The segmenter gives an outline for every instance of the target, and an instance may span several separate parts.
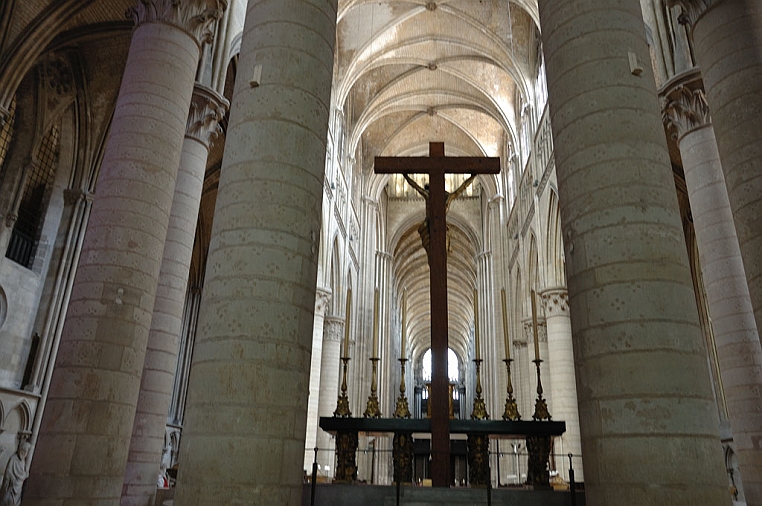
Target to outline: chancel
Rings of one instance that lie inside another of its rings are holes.
[[[762,170],[762,2],[749,0],[5,0],[0,3],[0,459],[2,504],[28,506],[161,506],[242,505],[533,504],[762,506]]]

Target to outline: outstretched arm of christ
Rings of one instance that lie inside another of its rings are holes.
[[[403,173],[402,175],[411,186],[420,194],[425,198],[423,199],[428,199],[429,193],[429,192],[416,183],[408,174]]]
[[[448,195],[445,206],[445,210],[447,211],[451,202],[457,198],[473,181],[476,177],[476,174],[472,174],[469,178],[464,181],[454,192]]]

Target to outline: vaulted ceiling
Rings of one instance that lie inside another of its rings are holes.
[[[389,176],[373,175],[374,156],[427,156],[429,142],[444,142],[447,156],[502,156],[517,145],[522,107],[533,100],[534,78],[537,74],[538,33],[536,7],[532,2],[500,0],[388,1],[340,0],[334,97],[346,120],[347,153],[353,153],[357,161],[354,171],[362,171],[363,193],[374,199],[389,197],[386,248],[393,255],[396,290],[408,289],[408,334],[414,355],[421,355],[430,345],[429,276],[427,261],[416,229],[423,215],[422,199],[399,192],[399,183],[389,184]],[[462,360],[466,357],[473,313],[473,293],[477,277],[477,255],[484,250],[480,199],[469,198],[451,209],[448,286],[450,343]],[[478,187],[487,200],[501,189],[498,177],[480,176]]]

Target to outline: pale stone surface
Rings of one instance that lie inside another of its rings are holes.
[[[693,26],[696,59],[700,67],[710,109],[719,152],[741,252],[757,328],[762,328],[762,52],[759,44],[762,39],[762,3],[752,0],[685,0]],[[762,501],[762,482],[755,496]]]
[[[320,394],[320,383],[322,359],[322,353],[325,313],[331,298],[331,293],[329,289],[319,287],[316,292],[312,342],[312,350],[310,362],[310,373],[309,396],[307,418],[307,431],[305,445],[305,452],[304,469],[310,474],[315,460],[314,449],[317,445],[318,421],[318,413]]]
[[[169,216],[175,179],[198,56],[198,42],[178,28],[160,23],[144,23],[135,30],[108,141],[78,272],[76,277],[37,447],[40,458],[34,460],[24,505],[118,504],[143,366],[143,361]],[[165,51],[154,50],[160,45]]]
[[[320,388],[318,417],[331,417],[335,409],[339,392],[341,343],[344,335],[344,319],[333,316],[326,318],[324,326],[320,376]],[[317,447],[326,451],[320,451],[318,461],[322,466],[323,474],[327,476],[333,476],[335,455],[333,450],[335,446],[332,437],[322,429],[318,429],[317,438]],[[329,470],[325,471],[327,465]]]
[[[762,440],[762,350],[755,322],[739,247],[712,125],[707,125],[685,132],[679,143],[691,206],[707,298],[714,334],[730,424],[733,431],[734,449],[738,458],[747,504],[757,504],[762,498],[762,449],[757,442]],[[707,240],[705,232],[711,227],[724,235]]]
[[[554,287],[544,290],[541,294],[545,309],[548,346],[548,364],[550,379],[550,386],[548,397],[551,402],[553,420],[566,421],[566,431],[554,448],[554,453],[565,455],[570,453],[577,457],[581,454],[580,433],[575,374],[571,323],[569,317],[568,294],[565,288]],[[569,465],[568,458],[556,457],[556,466],[564,480],[569,481],[568,469]],[[575,481],[580,482],[584,481],[584,473],[579,458],[574,458]]]
[[[148,506],[155,493],[165,435],[165,427],[173,389],[187,284],[209,146],[210,137],[215,136],[226,109],[227,101],[208,88],[196,85],[187,123],[168,228],[142,377],[121,501],[121,506]]]
[[[249,2],[217,201],[204,293],[190,379],[176,502],[185,506],[217,504],[299,504],[301,492],[319,230],[336,19],[336,1]],[[262,65],[261,85],[253,88],[248,84],[256,65]]]
[[[724,505],[729,503],[713,401],[706,366],[679,216],[653,78],[646,64],[641,76],[630,73],[629,52],[643,63],[649,59],[639,2],[624,0],[540,0],[540,10],[565,247],[577,377],[582,445],[585,457],[586,503],[592,506],[617,503],[644,505]]]

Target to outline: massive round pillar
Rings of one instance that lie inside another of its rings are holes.
[[[635,0],[539,0],[539,4],[558,181],[574,347],[587,505],[728,505],[727,481],[718,433],[716,410],[709,378],[682,228],[639,2]]]
[[[685,8],[685,18],[692,28],[695,57],[700,68],[709,107],[739,243],[757,328],[762,328],[762,3],[757,0],[671,0]]]
[[[315,300],[325,157],[336,31],[337,0],[249,1],[218,191],[206,278],[188,390],[182,454],[175,504],[185,506],[207,506],[211,504],[301,505],[313,317]],[[262,69],[259,82],[251,82],[258,69]]]
[[[748,504],[762,504],[762,448],[758,443],[762,438],[762,348],[759,339],[732,214],[709,112],[703,90],[694,81],[689,85],[679,84],[668,93],[665,105],[665,115],[677,136],[690,203],[709,312],[711,319],[730,425],[733,432],[734,448],[738,459],[745,496]]]
[[[170,216],[147,347],[127,466],[125,473],[121,506],[149,506],[155,493],[164,442],[168,411],[172,397],[187,286],[206,165],[211,139],[216,135],[227,108],[227,100],[204,86],[196,84],[188,118]]]
[[[33,463],[23,505],[115,505],[119,503],[138,396],[173,194],[200,50],[200,42],[226,2],[222,0],[141,0],[132,11],[136,24],[100,172],[90,219],[72,292]]]

